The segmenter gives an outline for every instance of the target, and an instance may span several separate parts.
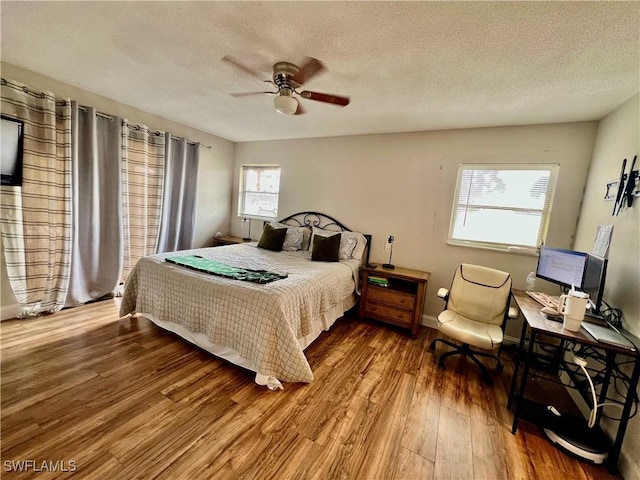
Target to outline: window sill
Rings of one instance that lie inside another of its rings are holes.
[[[539,253],[538,249],[533,247],[524,247],[503,245],[505,246],[483,244],[471,242],[464,242],[451,240],[447,240],[447,245],[453,246],[486,250],[494,251],[503,253],[529,256],[533,256],[537,257]]]
[[[271,221],[276,221],[276,217],[268,217],[251,214],[238,214],[238,218],[242,219],[245,218],[249,220],[256,220],[268,222]]]

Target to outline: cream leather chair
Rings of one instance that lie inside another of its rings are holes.
[[[496,370],[500,373],[504,368],[498,357],[488,351],[500,349],[504,336],[504,323],[507,318],[517,318],[518,310],[509,306],[511,291],[511,278],[508,273],[477,265],[463,264],[456,269],[450,290],[441,288],[437,295],[446,301],[445,309],[438,317],[439,331],[447,336],[459,341],[461,345],[439,338],[430,343],[430,349],[433,351],[437,342],[441,342],[456,349],[441,355],[438,364],[444,370],[444,361],[451,355],[464,354],[480,367],[485,384],[492,385],[487,369],[477,357],[488,357],[497,361]],[[475,351],[470,347],[476,347],[487,351]]]

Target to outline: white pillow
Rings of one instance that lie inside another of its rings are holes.
[[[342,244],[347,238],[347,241],[354,241],[355,245],[348,258],[356,259],[361,261],[367,244],[367,240],[365,236],[358,232],[342,232],[341,248],[342,248]]]
[[[312,237],[312,233],[310,229],[307,227],[288,227],[292,229],[301,231],[303,235],[302,250],[309,250],[311,237]]]
[[[305,227],[294,227],[276,222],[270,222],[271,226],[275,228],[287,228],[287,231],[283,245],[282,250],[287,251],[295,251],[308,249],[311,233],[309,229]]]

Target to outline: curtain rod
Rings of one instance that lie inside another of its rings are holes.
[[[163,133],[159,131],[152,131],[147,128],[142,128],[142,126],[138,124],[131,124],[127,122],[127,127],[137,130],[143,130],[151,134],[157,135],[161,135]],[[196,145],[198,143],[186,139],[187,138],[176,136],[170,133],[170,137],[174,139],[180,140],[184,139],[187,143],[192,145]],[[213,147],[208,145],[200,144],[201,148],[211,149]]]
[[[115,120],[114,119],[114,117],[110,115],[102,113],[103,112],[96,111],[96,115],[107,119],[111,121]],[[86,112],[88,111],[88,108],[84,106],[78,105],[78,109],[83,111]]]
[[[29,88],[23,85],[19,85],[8,80],[3,77],[0,80],[0,85],[5,85],[17,90],[20,90],[30,95],[42,98],[49,97],[49,95],[44,92],[40,92]],[[115,118],[111,115],[96,111],[97,115],[112,121]],[[212,149],[212,146],[208,145],[200,144],[200,148]],[[56,101],[56,104],[63,105],[67,103],[66,99],[61,101]],[[87,107],[78,105],[78,108],[85,112],[87,111]],[[178,139],[182,139],[185,137],[180,137],[170,134],[171,138]],[[185,139],[188,144],[195,145],[197,142],[190,141]],[[132,127],[140,130],[142,129],[138,124]],[[150,133],[160,134],[160,132],[149,132]],[[55,101],[55,97],[51,97]]]
[[[138,130],[146,130],[149,134],[161,135],[161,131],[156,131],[154,132],[148,129],[147,128],[143,129],[141,125],[135,124],[131,124],[128,122],[126,122],[126,126],[133,129]],[[111,121],[115,120],[113,116],[97,111],[96,110],[96,115],[100,116]],[[197,142],[190,141],[183,137],[176,136],[170,133],[171,138],[180,140],[181,139],[185,139],[187,144],[196,145]],[[78,108],[83,111],[87,113],[87,107],[78,105]],[[208,149],[212,149],[212,146],[201,144],[200,143],[200,147]]]
[[[16,90],[20,90],[32,96],[40,98],[49,98],[55,101],[55,98],[51,97],[48,92],[46,93],[41,91],[37,91],[27,87],[27,86],[14,83],[4,78],[0,78],[0,84],[8,86]]]

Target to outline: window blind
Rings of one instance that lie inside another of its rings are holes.
[[[238,215],[251,218],[266,219],[275,219],[278,213],[280,174],[280,167],[277,165],[242,165],[241,169],[240,182],[238,205]]]
[[[536,248],[544,242],[559,166],[555,164],[482,164],[474,165],[464,164],[459,166],[457,185],[454,201],[448,242],[454,244],[505,249],[512,247],[521,247]]]

